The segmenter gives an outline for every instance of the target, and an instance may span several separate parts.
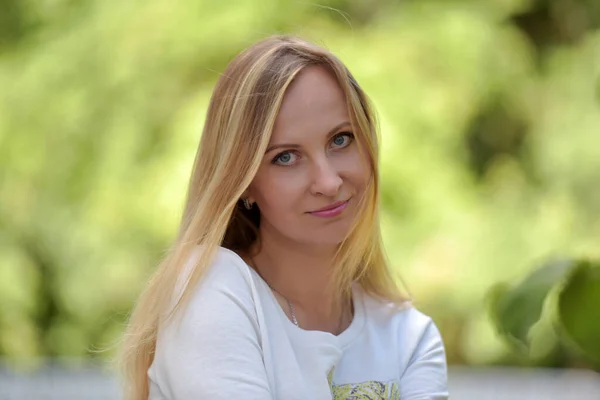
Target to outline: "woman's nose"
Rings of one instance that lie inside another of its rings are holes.
[[[342,185],[343,181],[334,165],[333,166],[329,160],[323,160],[315,165],[313,180],[311,188],[312,193],[316,195],[323,195],[329,197],[335,197],[338,193]]]

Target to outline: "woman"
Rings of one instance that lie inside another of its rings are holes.
[[[328,51],[295,37],[279,36],[265,39],[236,56],[220,78],[212,96],[189,187],[188,196],[178,237],[136,306],[125,337],[123,359],[128,399],[224,399],[288,400],[299,399],[447,399],[445,355],[441,337],[433,322],[406,302],[391,275],[382,247],[378,215],[378,148],[375,122],[367,98],[345,66]]]

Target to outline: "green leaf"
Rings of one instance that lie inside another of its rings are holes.
[[[548,295],[555,285],[563,281],[567,275],[568,271],[576,264],[570,260],[548,262],[525,278],[522,282],[513,286],[503,283],[494,286],[488,293],[488,303],[491,316],[497,330],[512,344],[524,350],[529,350],[531,345],[530,330],[541,318],[544,303]]]
[[[559,324],[562,334],[590,361],[600,367],[600,265],[585,261],[581,261],[576,265],[559,294],[558,304]]]

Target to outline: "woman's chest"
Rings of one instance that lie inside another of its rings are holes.
[[[358,400],[362,399],[389,400],[400,400],[399,378],[401,370],[394,346],[382,346],[380,342],[359,341],[345,349],[335,346],[330,343],[313,343],[308,346],[306,342],[295,346],[293,342],[283,343],[281,347],[271,347],[265,356],[265,362],[271,378],[273,398],[290,399],[309,399]]]

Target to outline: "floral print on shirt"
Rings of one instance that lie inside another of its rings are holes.
[[[332,400],[400,400],[400,394],[399,385],[397,381],[382,382],[378,381],[367,381],[365,382],[337,385],[332,382],[333,369],[329,374],[328,378],[332,393]]]

